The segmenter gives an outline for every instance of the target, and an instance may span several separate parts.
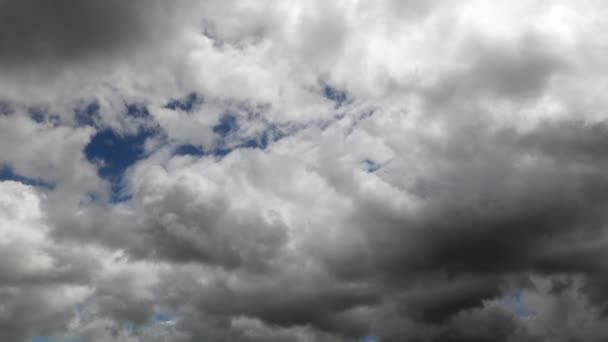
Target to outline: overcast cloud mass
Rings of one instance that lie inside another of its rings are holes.
[[[226,342],[230,341],[363,342],[600,342],[608,340],[608,23],[608,2],[595,0],[521,1],[321,0],[284,1],[248,0],[0,0],[0,342]]]

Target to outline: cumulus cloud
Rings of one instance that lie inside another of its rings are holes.
[[[459,1],[294,1],[114,1],[0,1],[0,107],[0,340],[31,341],[36,337],[73,341],[455,341],[605,341],[608,302],[607,273],[608,135],[604,74],[608,71],[604,20],[608,7],[598,1]]]
[[[2,327],[1,338],[8,340],[25,340],[29,334],[48,331],[48,329],[61,327],[71,314],[73,307],[85,298],[91,291],[89,284],[91,276],[90,269],[95,267],[96,261],[92,258],[83,257],[75,258],[76,250],[65,250],[50,238],[50,227],[46,225],[44,215],[39,206],[43,196],[30,187],[11,181],[0,182],[0,231],[2,235],[2,262],[0,266],[0,291],[2,298],[0,321]]]

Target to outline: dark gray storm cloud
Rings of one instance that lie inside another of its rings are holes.
[[[357,245],[356,250],[348,251],[327,247],[329,266],[343,279],[383,279],[384,286],[405,293],[391,298],[402,305],[401,314],[417,321],[435,323],[452,319],[474,307],[482,307],[483,301],[499,297],[510,276],[532,274],[584,274],[585,278],[581,293],[601,311],[605,310],[606,292],[602,290],[608,266],[605,261],[606,245],[601,238],[605,235],[608,180],[604,171],[606,160],[602,148],[604,144],[606,123],[586,124],[569,120],[541,124],[530,132],[520,133],[512,130],[492,132],[470,131],[465,135],[455,134],[442,146],[426,146],[433,151],[432,158],[447,165],[440,173],[421,178],[414,188],[429,204],[417,215],[402,221],[364,204],[352,223],[363,223],[365,246]],[[454,341],[468,340],[508,340],[507,337],[468,338],[451,336]],[[358,255],[360,262],[352,263],[353,255]],[[423,284],[412,287],[412,282]],[[436,277],[437,271],[445,277]],[[441,340],[452,340],[444,336]]]
[[[142,46],[154,42],[160,42],[172,29],[174,6],[169,6],[158,1],[85,0],[81,1],[66,0],[52,1],[28,0],[24,1],[1,0],[0,5],[0,67],[5,70],[18,70],[25,67],[45,66],[49,68],[73,64],[77,65],[90,60],[127,56]]]

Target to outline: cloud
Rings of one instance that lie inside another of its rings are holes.
[[[0,232],[3,236],[0,269],[0,295],[2,299],[0,321],[1,330],[0,337],[7,340],[24,340],[28,335],[62,327],[69,318],[74,306],[86,297],[92,291],[88,285],[91,275],[89,270],[96,266],[94,259],[80,256],[80,260],[76,258],[77,250],[65,250],[49,238],[49,227],[45,224],[43,214],[40,207],[41,195],[32,188],[13,181],[0,182]]]
[[[166,23],[170,22],[170,14],[173,9],[156,2],[128,1],[105,1],[89,0],[76,2],[70,1],[57,1],[51,5],[44,1],[31,0],[17,3],[9,1],[1,1],[0,8],[2,14],[0,18],[1,26],[0,44],[1,48],[0,60],[5,68],[30,67],[36,64],[62,63],[78,63],[89,58],[107,57],[118,54],[151,40],[155,34],[166,34]]]
[[[299,1],[279,4],[269,1],[100,1],[0,1],[0,104],[0,340],[29,341],[35,336],[82,341],[352,341],[373,337],[380,341],[602,341],[606,339],[606,232],[608,196],[605,79],[604,5],[594,1],[518,2],[381,1],[371,4],[354,1]]]

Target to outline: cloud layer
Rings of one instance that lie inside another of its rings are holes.
[[[54,1],[0,1],[0,74],[0,151],[0,340],[29,341],[39,336],[60,341],[426,341],[603,341],[608,338],[607,319],[608,129],[606,96],[606,5],[597,1],[461,1],[298,1],[278,4],[270,1]]]

